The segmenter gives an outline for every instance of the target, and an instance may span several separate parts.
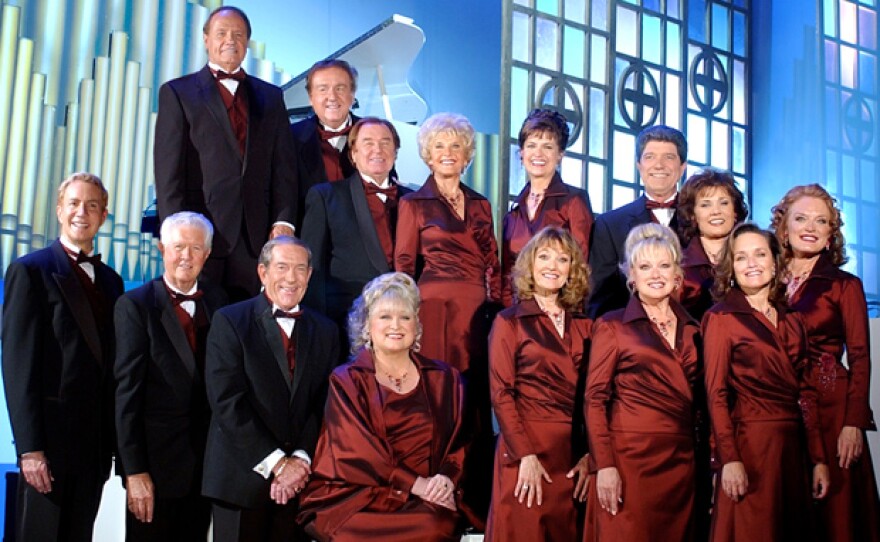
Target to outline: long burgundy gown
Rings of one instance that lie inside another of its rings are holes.
[[[870,372],[871,368],[867,306],[861,281],[856,277],[834,266],[827,255],[822,254],[811,272],[790,300],[793,308],[802,314],[810,338],[809,345],[810,360],[806,375],[818,394],[818,412],[825,454],[828,459],[831,481],[829,494],[818,503],[821,529],[826,540],[838,542],[880,542],[880,502],[865,430],[876,430],[869,403]],[[855,426],[863,431],[864,450],[860,459],[848,469],[841,469],[837,458],[837,440],[843,426]],[[845,352],[848,368],[841,361]]]
[[[704,349],[708,402],[718,462],[722,466],[734,461],[743,462],[749,486],[746,495],[736,503],[723,492],[720,478],[716,484],[715,506],[710,539],[714,542],[749,542],[757,540],[802,542],[812,539],[809,474],[806,458],[808,452],[813,463],[825,463],[819,430],[815,417],[815,393],[803,376],[807,360],[807,335],[800,315],[777,305],[778,324],[775,328],[763,315],[753,309],[739,289],[733,289],[707,312],[703,321]],[[806,443],[803,437],[805,425],[807,436]]]
[[[462,398],[462,387],[459,373],[445,364],[413,353],[413,360],[419,370],[420,382],[410,393],[400,395],[378,384],[370,351],[362,350],[353,361],[337,368],[331,375],[324,422],[312,466],[312,477],[302,496],[298,520],[309,534],[322,541],[332,540],[336,542],[374,540],[397,542],[423,541],[428,542],[453,542],[458,516],[456,512],[425,502],[409,492],[418,476],[427,478],[439,473],[448,476],[456,485],[460,479],[465,449],[460,437]]]
[[[517,541],[529,542],[574,540],[578,532],[577,504],[573,498],[574,480],[565,476],[585,451],[585,443],[572,441],[582,434],[573,430],[577,400],[577,386],[585,367],[584,353],[590,337],[591,320],[580,314],[566,313],[565,337],[560,337],[553,323],[531,298],[502,311],[496,318],[490,336],[490,385],[493,407],[501,430],[496,448],[492,497],[485,540],[498,542]],[[553,482],[543,484],[543,504],[528,508],[513,497],[521,458],[535,453]]]
[[[586,258],[589,254],[589,242],[593,221],[593,215],[588,195],[585,191],[565,184],[557,173],[553,178],[547,188],[533,220],[529,220],[527,202],[531,186],[529,182],[514,201],[511,210],[503,217],[502,228],[501,264],[502,268],[502,302],[506,308],[513,304],[513,290],[510,275],[517,257],[525,245],[538,231],[548,226],[556,226],[569,230]]]
[[[702,375],[698,346],[699,328],[679,303],[669,301],[678,321],[674,349],[672,349],[649,318],[637,297],[633,296],[626,307],[605,314],[594,325],[587,381],[585,405],[591,457],[596,470],[616,466],[623,484],[622,504],[614,517],[599,506],[594,475],[591,481],[584,538],[585,542],[626,541],[689,541],[693,539],[694,517],[695,473],[693,418],[693,387]]]

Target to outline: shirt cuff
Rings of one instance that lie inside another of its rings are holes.
[[[293,451],[291,455],[293,457],[299,458],[306,462],[310,467],[312,462],[310,457],[307,452],[301,449],[296,449],[298,450]]]
[[[281,449],[276,449],[253,468],[253,471],[262,476],[263,478],[268,480],[272,474],[274,468],[278,462],[286,456]]]
[[[277,221],[273,223],[273,227],[278,226],[285,226],[291,228],[295,235],[296,231],[296,227],[293,224],[286,221]]]

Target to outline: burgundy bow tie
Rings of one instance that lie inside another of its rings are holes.
[[[278,318],[289,318],[294,319],[302,316],[303,312],[302,310],[296,311],[284,311],[280,309],[275,309],[273,313],[273,317],[277,319]]]
[[[216,70],[215,75],[216,79],[220,80],[225,79],[232,79],[240,82],[245,80],[246,74],[243,69],[239,69],[239,70],[233,73],[229,73],[221,70]]]
[[[389,184],[388,188],[382,188],[375,184],[374,183],[365,181],[364,184],[364,188],[367,195],[378,194],[383,194],[388,197],[389,200],[396,200],[398,191],[397,186],[393,184]]]
[[[172,300],[172,305],[176,306],[186,301],[197,301],[203,297],[203,291],[197,291],[193,294],[185,294],[169,290],[170,295]]]
[[[318,132],[322,140],[326,141],[333,138],[341,136],[348,135],[348,134],[352,128],[352,124],[343,129],[338,131],[333,131],[325,129],[322,125],[318,125]]]
[[[646,210],[665,209],[675,209],[677,204],[677,196],[671,200],[664,202],[658,202],[651,199],[646,199]]]

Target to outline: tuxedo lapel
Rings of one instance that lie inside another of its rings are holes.
[[[312,357],[311,351],[314,340],[311,339],[315,336],[314,324],[310,316],[305,311],[302,316],[296,319],[293,333],[296,343],[296,362],[291,389],[291,401],[293,400],[298,388],[309,368],[306,361]]]
[[[309,179],[313,179],[311,186],[321,181],[327,181],[327,175],[323,161],[321,148],[320,137],[317,133],[317,126],[319,121],[313,116],[308,119],[303,132],[303,138],[300,142],[306,152],[301,152],[298,156],[304,163],[309,173]]]
[[[230,152],[234,153],[234,156],[240,156],[239,146],[230,122],[229,117],[214,78],[207,65],[197,74],[197,82],[199,86],[201,101],[208,110],[220,128],[226,141],[230,147]]]
[[[260,325],[263,329],[264,336],[270,349],[277,366],[283,377],[289,390],[292,385],[286,354],[280,333],[283,332],[272,315],[271,306],[267,302],[265,310],[259,311],[256,317]]]
[[[90,349],[95,358],[99,363],[103,363],[103,354],[97,324],[85,291],[73,268],[70,260],[59,241],[55,241],[52,246],[52,253],[55,260],[55,268],[59,271],[54,273],[53,277]]]
[[[162,279],[160,278],[153,281],[153,288],[155,305],[160,312],[162,325],[178,356],[182,361],[189,376],[192,377],[195,371],[195,359],[184,330],[178,318]]]
[[[381,272],[389,271],[387,261],[376,231],[376,227],[366,199],[366,194],[359,174],[349,178],[346,182],[348,182],[358,228],[366,251],[371,264]]]

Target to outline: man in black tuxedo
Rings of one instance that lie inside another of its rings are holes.
[[[16,541],[90,541],[104,483],[109,475],[114,444],[112,378],[114,351],[112,308],[123,289],[123,280],[94,253],[94,238],[107,216],[108,193],[98,177],[88,173],[74,173],[59,186],[56,213],[61,228],[60,238],[48,247],[15,260],[7,269],[4,290],[2,349],[3,380],[21,474],[17,494]]]
[[[650,222],[656,222],[671,227],[675,232],[677,224],[675,212],[678,184],[687,167],[687,143],[683,134],[678,130],[667,126],[657,125],[643,130],[637,138],[636,163],[645,193],[631,203],[600,215],[594,224],[591,237],[589,261],[592,274],[592,286],[588,309],[589,314],[593,319],[611,310],[624,307],[628,301],[630,293],[619,267],[624,257],[624,244],[629,231],[635,226]]]
[[[127,490],[126,541],[206,541],[210,520],[210,501],[201,496],[202,467],[210,415],[204,384],[204,368],[207,332],[214,312],[226,304],[225,291],[197,279],[211,251],[213,227],[202,214],[182,211],[166,218],[162,223],[159,249],[163,257],[164,275],[118,298],[115,309],[117,347],[115,368],[116,388],[116,421],[119,461]]]
[[[281,89],[245,73],[241,68],[252,29],[246,16],[238,7],[222,6],[213,11],[205,24],[203,37],[209,61],[200,71],[165,83],[160,89],[154,148],[155,177],[158,213],[161,219],[182,210],[199,212],[209,218],[215,227],[214,247],[203,271],[205,278],[223,286],[233,301],[245,299],[257,293],[260,286],[253,272],[259,251],[266,239],[275,235],[292,235],[296,211],[298,184],[295,162],[295,148],[290,134],[288,117]]]
[[[350,152],[357,171],[345,180],[315,185],[308,192],[301,238],[312,249],[314,270],[306,296],[306,304],[327,315],[341,330],[340,344],[347,344],[346,320],[353,301],[360,295],[365,284],[380,274],[393,270],[394,240],[398,198],[412,190],[398,185],[390,175],[401,142],[395,127],[387,120],[369,117],[358,120],[349,134]]]
[[[350,153],[348,133],[359,118],[350,112],[355,96],[357,85],[357,70],[344,60],[332,59],[317,62],[309,70],[306,77],[306,87],[314,114],[290,126],[297,152],[296,159],[300,185],[298,211],[296,223],[298,231],[304,217],[304,201],[309,188],[323,182],[344,180],[355,173],[355,167],[350,158]]]
[[[312,271],[308,247],[299,239],[281,236],[267,242],[260,254],[258,270],[264,291],[253,298],[221,309],[215,314],[208,338],[206,381],[212,416],[205,458],[203,494],[213,499],[214,542],[240,541],[247,542],[300,540],[302,535],[295,521],[297,495],[307,482],[311,461],[322,420],[329,376],[339,357],[338,331],[333,323],[316,312],[300,305]]]

